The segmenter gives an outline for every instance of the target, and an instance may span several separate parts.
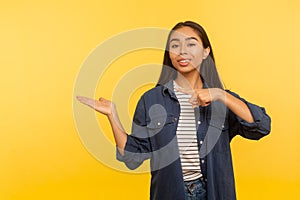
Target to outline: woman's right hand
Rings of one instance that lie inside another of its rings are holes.
[[[103,114],[108,116],[112,115],[115,110],[115,104],[111,101],[104,98],[99,98],[99,100],[97,100],[90,98],[82,96],[76,96],[77,100],[86,105],[90,107]]]
[[[76,98],[82,103],[107,116],[111,125],[116,143],[116,144],[121,155],[124,155],[124,150],[127,140],[127,133],[125,132],[123,127],[119,119],[117,111],[115,105],[112,101],[104,99],[105,98],[99,98],[99,100],[97,100],[90,98],[82,96],[77,96]]]

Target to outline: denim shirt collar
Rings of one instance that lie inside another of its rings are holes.
[[[174,82],[173,82],[174,80],[173,79],[169,81],[163,85],[162,84],[163,89],[162,87],[162,93],[165,97],[167,93],[169,93],[171,97],[177,98],[176,97],[174,90]]]

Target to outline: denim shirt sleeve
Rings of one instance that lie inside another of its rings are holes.
[[[271,127],[271,119],[266,112],[264,108],[251,103],[240,97],[235,93],[228,90],[227,91],[228,93],[239,99],[245,103],[248,107],[253,117],[254,121],[253,123],[249,123],[237,116],[231,111],[229,111],[229,118],[230,138],[232,139],[235,135],[239,134],[243,137],[250,139],[257,140],[265,136],[270,133]]]
[[[118,149],[116,150],[117,154],[117,160],[124,162],[129,169],[134,169],[138,167],[142,164],[144,160],[148,159],[151,157],[151,153],[152,151],[150,139],[148,134],[146,118],[146,110],[144,101],[143,96],[139,101],[136,108],[134,115],[132,127],[132,131],[131,135],[128,135],[127,140],[124,151],[124,155],[123,156],[119,153]]]

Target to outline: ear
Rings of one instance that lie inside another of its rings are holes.
[[[203,54],[203,59],[206,59],[208,56],[210,52],[210,47],[208,47],[204,49]]]

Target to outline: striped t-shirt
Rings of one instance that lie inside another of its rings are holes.
[[[190,95],[179,92],[175,90],[175,95],[176,95],[180,105],[180,115],[178,123],[177,132],[176,132],[178,144],[181,163],[183,176],[184,181],[189,181],[197,179],[202,176],[200,166],[199,154],[198,150],[197,135],[194,110],[189,100],[192,96]],[[174,89],[179,87],[174,80]]]

